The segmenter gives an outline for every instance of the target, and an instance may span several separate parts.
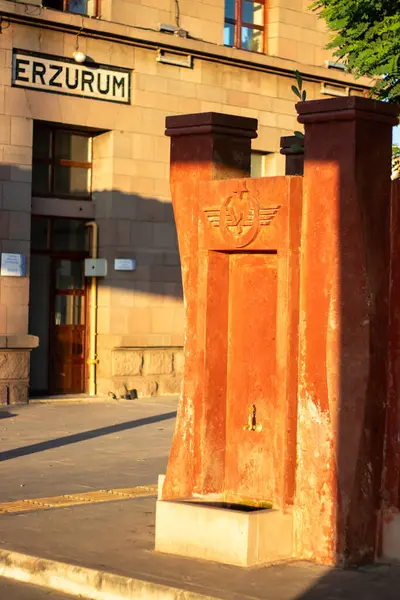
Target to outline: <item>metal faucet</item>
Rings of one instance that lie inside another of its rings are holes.
[[[257,412],[256,405],[254,404],[249,406],[248,413],[248,420],[247,425],[243,427],[243,430],[247,431],[251,431],[258,432],[262,431],[262,425],[260,424],[257,425],[256,412]]]

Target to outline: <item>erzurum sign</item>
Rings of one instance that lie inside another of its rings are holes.
[[[72,59],[29,52],[14,49],[13,54],[12,86],[27,88],[43,91],[70,95],[126,104],[130,103],[131,72],[125,69],[92,63],[78,64]]]

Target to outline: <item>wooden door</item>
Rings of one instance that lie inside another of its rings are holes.
[[[51,393],[58,394],[76,394],[85,392],[86,326],[86,295],[83,260],[64,257],[52,257],[52,291],[51,330],[50,383]]]

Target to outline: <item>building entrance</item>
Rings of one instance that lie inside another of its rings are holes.
[[[44,217],[32,217],[32,236],[29,327],[33,335],[39,336],[40,346],[32,352],[31,363],[31,394],[73,394],[84,393],[86,388],[87,316],[87,289],[84,274],[84,260],[88,255],[88,235],[84,221],[75,219]]]

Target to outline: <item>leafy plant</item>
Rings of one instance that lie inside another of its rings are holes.
[[[303,88],[303,80],[299,71],[294,71],[297,85],[292,85],[291,89],[298,98],[302,101],[306,101],[307,96],[307,92]],[[291,146],[292,150],[296,152],[304,153],[304,145],[301,143],[296,143]],[[299,140],[304,141],[304,133],[300,131],[295,131],[294,134]]]
[[[334,34],[327,48],[333,50],[335,55],[355,77],[367,76],[375,78],[375,83],[371,93],[374,97],[394,103],[400,102],[400,5],[399,0],[315,0],[310,8],[319,12],[319,16],[325,20],[329,28]]]
[[[307,94],[305,90],[303,90],[303,80],[299,71],[295,69],[294,73],[296,78],[297,86],[296,85],[292,85],[292,90],[296,96],[301,100],[299,101],[305,101],[307,97]]]
[[[392,149],[392,175],[393,179],[400,179],[400,146],[396,144],[393,144]]]

